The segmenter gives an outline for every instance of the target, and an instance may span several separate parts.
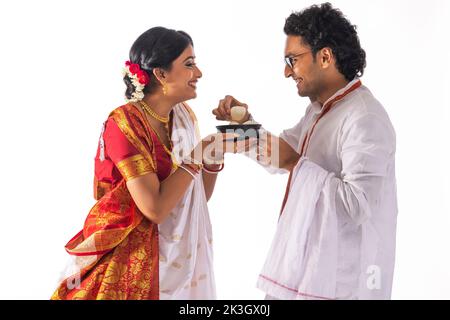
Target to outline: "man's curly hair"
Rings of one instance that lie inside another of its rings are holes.
[[[301,36],[304,44],[310,45],[314,58],[318,51],[325,47],[330,47],[336,59],[336,66],[339,72],[343,74],[348,81],[352,80],[357,76],[362,76],[366,65],[366,56],[365,52],[361,47],[355,26],[350,23],[339,9],[334,9],[330,3],[324,3],[319,6],[314,5],[299,12],[292,13],[286,20],[284,28],[285,35]]]

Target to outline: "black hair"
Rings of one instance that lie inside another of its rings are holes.
[[[150,79],[149,83],[145,87],[143,91],[145,95],[150,92],[158,83],[152,73],[154,68],[161,68],[170,71],[173,61],[177,59],[181,54],[189,45],[193,45],[193,40],[186,32],[169,29],[162,27],[153,27],[142,34],[137,38],[130,49],[129,58],[130,62],[139,65],[142,70],[146,71]],[[128,75],[125,75],[123,79],[127,87],[125,94],[127,99],[131,99],[132,95],[136,89]]]
[[[292,13],[286,20],[284,28],[285,35],[290,35],[301,36],[304,44],[310,46],[315,60],[316,53],[324,47],[329,47],[332,51],[336,59],[336,66],[339,72],[349,81],[353,80],[357,76],[362,76],[366,65],[366,53],[361,47],[355,26],[350,23],[339,9],[333,8],[331,4],[327,2],[320,5],[313,5],[299,12]]]

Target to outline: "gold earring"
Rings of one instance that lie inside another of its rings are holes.
[[[168,93],[168,89],[166,83],[163,83],[163,93],[165,97]]]

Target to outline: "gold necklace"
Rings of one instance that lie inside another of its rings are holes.
[[[139,101],[145,112],[157,120],[163,123],[165,128],[166,133],[170,146],[170,147],[173,151],[173,145],[169,132],[169,126],[170,116],[168,117],[164,117],[160,116],[153,111],[143,100]],[[177,165],[174,157],[171,151],[163,142],[163,141],[155,128],[148,122],[148,123],[158,138],[163,147],[166,152],[167,153],[168,153],[172,160],[172,167],[177,169]]]
[[[151,116],[157,120],[165,124],[169,123],[170,119],[170,117],[164,117],[159,115],[144,102],[145,101],[140,100],[139,102],[146,112]]]
[[[163,147],[163,148],[170,157],[172,161],[172,169],[177,169],[178,167],[177,161],[172,152],[173,148],[173,144],[169,134],[169,131],[168,124],[166,124],[166,131],[169,142],[171,149],[171,151],[162,141],[162,140],[160,136],[153,126],[148,122],[148,123],[153,131],[156,135],[160,142]]]

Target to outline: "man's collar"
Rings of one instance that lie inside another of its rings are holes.
[[[345,97],[348,93],[352,92],[354,90],[348,90],[351,88],[356,84],[361,82],[360,78],[356,78],[351,81],[344,87],[340,89],[334,94],[322,105],[318,102],[316,101],[311,103],[315,113],[322,113],[323,109],[333,100],[337,98],[338,96],[342,95],[342,97],[339,97],[339,101],[340,100]]]

